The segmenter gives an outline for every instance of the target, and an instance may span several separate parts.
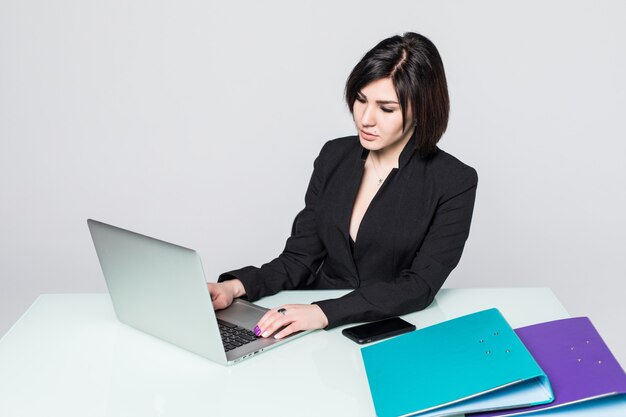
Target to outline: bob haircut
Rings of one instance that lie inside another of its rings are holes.
[[[434,44],[424,36],[408,31],[402,36],[397,35],[383,40],[367,53],[353,69],[347,80],[345,90],[345,99],[352,115],[355,100],[362,89],[370,83],[383,78],[390,78],[395,87],[402,113],[403,130],[415,123],[415,130],[413,136],[416,140],[416,149],[422,157],[428,157],[436,153],[436,146],[447,127],[450,106],[446,79],[442,60]],[[407,117],[410,108],[412,123],[408,124]]]

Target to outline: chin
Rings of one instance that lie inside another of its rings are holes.
[[[366,149],[371,151],[375,151],[380,150],[381,146],[378,140],[374,141],[369,141],[362,139],[359,135],[359,140],[362,147]]]

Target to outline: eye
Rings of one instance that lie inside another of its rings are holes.
[[[383,112],[390,113],[392,113],[396,110],[394,109],[393,109],[385,107],[380,107]]]
[[[361,103],[365,103],[366,101],[366,100],[363,96],[359,95],[357,95],[355,99],[357,101]]]

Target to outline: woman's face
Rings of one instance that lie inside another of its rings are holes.
[[[359,135],[361,145],[370,151],[389,150],[397,147],[402,149],[413,133],[414,127],[412,126],[403,132],[402,112],[392,80],[388,78],[383,78],[372,82],[366,86],[359,92],[353,106],[353,116]],[[411,118],[410,112],[407,112],[407,119]]]

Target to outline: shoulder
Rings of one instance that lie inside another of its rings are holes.
[[[476,187],[478,182],[478,178],[477,171],[472,167],[466,164],[450,154],[438,148],[436,153],[427,160],[426,163],[433,175],[433,179],[438,182],[446,189],[457,189],[461,188],[466,189]]]
[[[361,149],[360,143],[357,136],[349,136],[341,137],[327,141],[322,148],[321,154],[324,153],[341,153],[350,152]]]
[[[324,165],[332,166],[348,159],[349,156],[354,155],[359,157],[362,150],[357,136],[346,136],[327,141],[323,146],[318,157],[318,162]]]

